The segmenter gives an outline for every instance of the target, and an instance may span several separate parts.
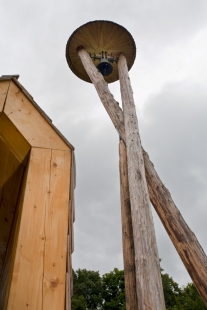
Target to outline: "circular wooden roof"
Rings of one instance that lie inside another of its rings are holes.
[[[73,73],[83,80],[88,82],[92,82],[91,81],[86,72],[78,55],[77,51],[77,47],[82,46],[87,50],[89,54],[94,55],[94,54],[101,56],[102,51],[107,52],[108,56],[118,57],[122,53],[124,54],[127,60],[128,68],[130,70],[134,62],[136,54],[136,48],[134,40],[130,33],[123,27],[115,23],[110,21],[105,21],[99,20],[86,23],[73,32],[68,41],[66,47],[66,58],[69,66]],[[112,63],[113,68],[113,72],[108,76],[104,76],[105,80],[109,83],[111,83],[119,79],[118,74],[118,70],[116,62]],[[96,67],[99,63],[100,59],[95,59],[97,60],[93,60]]]

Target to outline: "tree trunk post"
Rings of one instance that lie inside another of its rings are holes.
[[[155,209],[167,232],[187,270],[199,293],[207,306],[207,257],[196,237],[187,224],[181,214],[174,202],[168,190],[160,179],[148,155],[142,147],[144,161],[146,178],[151,202]],[[123,112],[118,103],[110,92],[108,85],[101,74],[94,65],[88,53],[85,49],[80,49],[78,53],[85,69],[96,89],[101,101],[105,108],[112,122],[122,139],[126,141],[125,136],[124,119]]]
[[[124,263],[125,288],[126,300],[126,310],[138,310],[137,296],[136,289],[136,283],[135,262],[134,245],[132,225],[131,209],[128,180],[127,157],[125,143],[120,139],[119,146],[119,159],[120,179],[121,201],[122,232],[123,253]]]
[[[165,309],[165,305],[161,277],[158,253],[154,228],[149,197],[145,174],[144,163],[139,132],[135,106],[127,67],[126,58],[122,55],[120,55],[118,63],[118,68],[124,117],[128,170],[129,189],[130,195],[133,232],[134,239],[135,257],[136,279],[137,296],[139,308],[149,310],[149,309],[158,310]]]

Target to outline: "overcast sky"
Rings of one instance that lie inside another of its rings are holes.
[[[114,267],[123,268],[121,232],[118,149],[118,136],[107,114],[104,109],[92,84],[84,82],[75,76],[68,67],[65,57],[65,47],[69,37],[75,29],[87,22],[95,20],[108,20],[121,24],[133,35],[137,49],[136,59],[130,74],[136,105],[142,142],[163,182],[169,190],[176,204],[186,221],[207,253],[207,145],[206,141],[207,119],[207,0],[150,0],[106,1],[32,0],[0,0],[0,75],[11,74],[20,74],[19,80],[53,121],[58,128],[75,147],[77,167],[75,240],[75,251],[73,255],[73,267],[99,270],[101,274],[111,271]],[[162,258],[162,266],[181,286],[191,281],[158,217],[153,210],[153,214],[160,258]],[[110,89],[121,105],[119,82],[110,84]]]

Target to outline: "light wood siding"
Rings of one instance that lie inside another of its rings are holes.
[[[2,147],[2,141],[0,138],[0,154],[3,155],[2,158],[4,160],[0,160],[0,176],[1,174],[0,181],[1,182],[0,189],[0,275],[7,247],[10,233],[12,225],[16,207],[19,191],[21,184],[24,167],[20,163],[15,156],[10,150],[6,148],[4,143],[4,149],[7,154],[6,163],[4,162],[5,156],[5,152],[2,152],[1,145]]]
[[[11,81],[1,81],[0,84],[0,113],[3,109],[6,98],[10,82]]]
[[[0,136],[1,138],[9,147],[21,163],[23,163],[29,152],[31,147],[30,145],[23,136],[9,119],[3,112],[0,116]]]
[[[9,239],[9,243],[7,249],[6,256],[4,262],[4,264],[1,276],[1,286],[0,295],[1,293],[0,300],[0,309],[4,310],[8,310],[7,306],[7,302],[9,297],[11,280],[13,276],[13,269],[16,252],[16,248],[17,244],[19,230],[21,217],[22,205],[23,207],[24,192],[26,185],[27,176],[28,170],[28,166],[26,170],[24,173],[23,181],[21,187],[20,193],[17,205],[10,235]]]
[[[33,148],[31,152],[25,190],[23,195],[22,204],[22,213],[16,252],[15,254],[14,267],[10,291],[7,309],[13,310],[20,309],[42,309],[43,298],[42,294],[43,290],[44,255],[45,239],[45,217],[46,211],[49,201],[50,169],[51,155],[51,150],[45,149],[39,149]]]
[[[74,203],[75,171],[75,160],[72,146],[52,124],[47,116],[18,81],[11,77],[10,81],[1,79],[0,84],[0,222],[0,309],[7,310],[27,309],[36,310],[62,310],[71,308],[72,266],[71,254],[73,250],[73,224],[75,216]]]
[[[49,203],[46,210],[45,231],[45,243],[44,266],[43,304],[43,309],[64,309],[65,295],[66,262],[67,258],[67,244],[68,222],[68,214],[69,192],[70,181],[71,151],[60,151],[52,150],[51,171],[50,180]]]
[[[45,119],[28,99],[13,82],[11,82],[4,110],[5,113],[12,122],[18,129],[27,140],[31,146],[35,147],[48,148],[55,149],[68,150],[68,146],[66,144],[51,127]]]

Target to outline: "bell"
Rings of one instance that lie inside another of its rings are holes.
[[[107,58],[101,58],[101,60],[99,64],[97,65],[97,69],[100,71],[103,76],[107,76],[111,74],[113,70],[113,66],[112,65],[108,60]]]

